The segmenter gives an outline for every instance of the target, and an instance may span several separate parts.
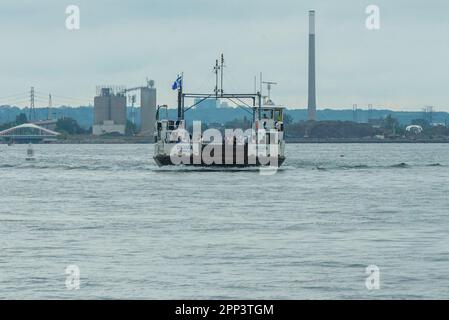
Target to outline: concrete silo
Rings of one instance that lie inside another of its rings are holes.
[[[122,94],[113,92],[112,88],[102,87],[99,94],[94,98],[94,116],[93,135],[100,135],[110,133],[114,133],[125,134],[126,122],[127,121],[126,114],[126,97]]]
[[[154,81],[150,80],[147,87],[141,87],[141,128],[140,133],[143,135],[153,136],[155,128],[157,103],[156,88],[154,88]]]

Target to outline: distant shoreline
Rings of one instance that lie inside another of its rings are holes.
[[[399,144],[407,143],[410,144],[422,144],[449,143],[449,138],[445,139],[386,139],[364,138],[328,138],[324,139],[310,138],[293,138],[287,137],[285,141],[288,144],[353,144]],[[154,142],[153,137],[147,136],[123,136],[105,137],[86,135],[72,135],[74,136],[69,136],[65,139],[50,142],[50,144],[153,144]],[[0,144],[5,144],[8,142],[0,140]]]
[[[334,143],[336,144],[343,143],[380,144],[402,143],[417,144],[440,143],[449,143],[449,139],[421,139],[417,140],[407,139],[346,139],[348,138],[340,139],[303,139],[287,138],[286,143],[306,144],[313,143],[317,144],[320,143]]]
[[[293,143],[301,144],[320,143],[391,143],[449,143],[449,139],[406,139],[402,138],[394,139],[360,138],[327,138],[323,139],[313,138],[299,138],[285,137],[286,144]],[[67,137],[65,140],[60,140],[54,143],[65,144],[153,144],[154,142],[153,137],[149,136],[128,136],[106,137],[86,135],[76,135]]]

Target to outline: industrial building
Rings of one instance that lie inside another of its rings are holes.
[[[153,136],[155,128],[157,107],[157,95],[156,89],[154,86],[154,80],[147,80],[146,86],[140,86],[131,88],[123,89],[120,93],[125,95],[131,92],[140,92],[140,135]],[[132,121],[135,125],[134,104],[136,95],[128,95],[132,104],[132,108],[131,113]]]
[[[94,114],[93,135],[99,135],[113,133],[125,134],[127,118],[126,113],[126,96],[118,91],[116,93],[112,87],[102,87],[99,93],[94,100]]]
[[[141,111],[141,123],[140,134],[143,135],[153,136],[155,128],[156,116],[157,102],[156,89],[154,86],[154,81],[151,80],[147,82],[147,87],[140,87],[141,108],[140,113]]]

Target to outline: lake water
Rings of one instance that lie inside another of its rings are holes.
[[[264,299],[449,298],[449,144],[288,144],[286,164],[274,176],[263,176],[256,170],[206,170],[183,168],[157,168],[152,159],[153,145],[34,145],[36,161],[25,161],[27,145],[0,146],[0,298],[25,299],[78,299],[140,298],[147,299],[232,299],[241,298]],[[380,290],[368,290],[365,285],[367,265],[376,265],[380,270]],[[75,264],[80,270],[80,290],[67,290],[65,268]]]

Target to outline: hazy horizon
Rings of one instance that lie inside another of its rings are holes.
[[[336,3],[324,1],[304,1],[284,0],[276,2],[265,0],[230,1],[220,3],[203,0],[181,1],[154,1],[132,0],[128,1],[82,0],[71,2],[44,0],[38,2],[3,0],[0,6],[0,35],[4,44],[1,52],[0,105],[12,102],[7,96],[28,92],[31,85],[40,93],[35,106],[45,106],[45,94],[52,93],[54,105],[93,103],[96,86],[104,84],[132,86],[142,85],[147,77],[155,80],[158,91],[158,104],[176,105],[176,95],[171,89],[171,84],[178,73],[184,72],[186,91],[212,91],[214,84],[212,69],[215,60],[223,51],[226,61],[224,89],[228,91],[253,91],[255,75],[263,71],[265,80],[279,82],[273,90],[273,100],[286,107],[304,109],[307,103],[307,82],[308,10],[316,9],[317,83],[317,109],[351,107],[355,104],[364,109],[370,103],[375,108],[386,108],[398,111],[419,111],[426,105],[436,106],[436,111],[449,111],[449,93],[446,88],[449,78],[446,68],[449,45],[443,41],[449,26],[446,16],[449,4],[441,0],[427,2],[398,0],[393,3],[383,0],[372,2],[354,0]],[[65,28],[66,7],[72,4],[79,5],[81,13],[81,28],[77,31],[70,31]],[[381,29],[369,31],[365,26],[366,15],[365,8],[371,4],[379,5]],[[22,108],[28,101],[19,101]]]

